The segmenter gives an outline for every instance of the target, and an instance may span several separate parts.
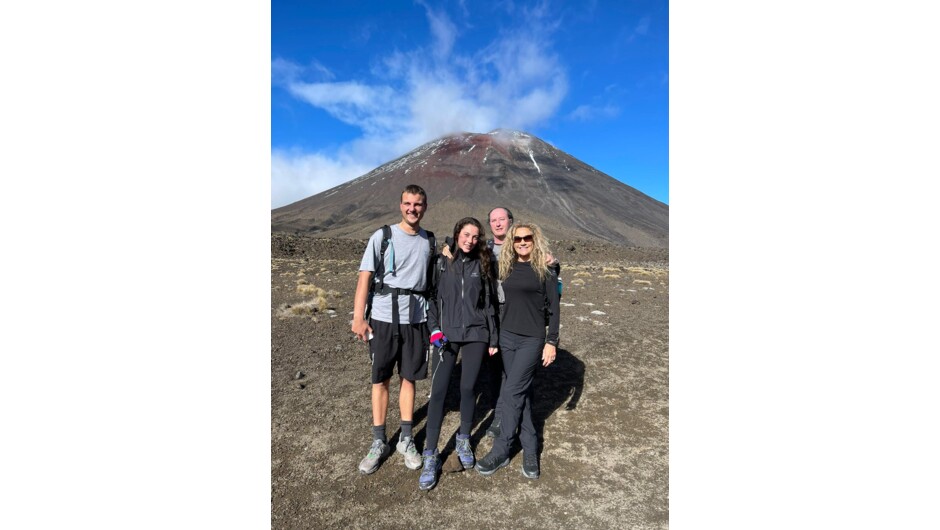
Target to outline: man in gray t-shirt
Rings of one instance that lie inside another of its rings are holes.
[[[428,262],[431,252],[428,233],[419,226],[427,207],[427,195],[419,185],[408,185],[401,195],[400,208],[402,221],[391,227],[391,239],[385,252],[385,264],[378,268],[383,234],[381,228],[372,235],[366,247],[359,269],[351,329],[359,340],[368,341],[372,368],[371,382],[372,426],[373,441],[368,453],[358,466],[362,474],[374,473],[391,451],[386,438],[386,421],[391,376],[397,365],[400,378],[400,393],[401,433],[396,449],[403,455],[406,467],[414,470],[421,467],[422,459],[415,446],[412,435],[415,389],[415,381],[427,378],[429,335],[426,323],[426,300],[425,295]],[[383,286],[373,296],[371,316],[367,322],[365,315],[370,288],[376,269],[382,270]]]
[[[386,251],[383,280],[385,286],[392,288],[402,288],[420,292],[426,289],[426,267],[430,251],[427,233],[424,229],[419,229],[418,233],[408,234],[397,225],[391,225],[391,241]],[[398,294],[399,324],[426,322],[425,298],[417,294]],[[375,272],[381,249],[383,235],[381,228],[371,236],[358,271]],[[389,323],[394,322],[392,315],[392,294],[388,293],[383,294],[377,293],[373,296],[371,319]]]

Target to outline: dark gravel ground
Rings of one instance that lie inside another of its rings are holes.
[[[418,471],[407,470],[395,453],[371,476],[360,475],[356,467],[370,444],[369,365],[365,345],[354,340],[349,326],[359,261],[365,245],[365,240],[319,239],[272,233],[271,482],[273,528],[491,527],[496,528],[668,528],[669,310],[668,250],[619,247],[584,241],[553,241],[553,252],[562,260],[565,291],[562,301],[561,346],[556,364],[536,374],[534,414],[542,439],[542,477],[534,482],[521,476],[521,454],[515,453],[509,466],[486,478],[473,471],[444,474],[436,488],[427,493],[417,490]],[[482,435],[490,421],[494,396],[485,370],[477,384],[479,394],[471,445],[478,457],[487,453],[492,441]],[[442,434],[443,453],[451,453],[459,421],[457,389],[451,386]],[[423,448],[428,380],[417,382],[415,430],[419,450]],[[393,379],[387,427],[390,437],[398,437],[398,383]]]

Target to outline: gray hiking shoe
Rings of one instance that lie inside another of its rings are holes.
[[[523,458],[522,473],[526,478],[533,479],[538,479],[540,475],[540,469],[537,454],[524,453]]]
[[[391,453],[391,447],[381,440],[374,439],[369,451],[363,460],[359,463],[359,471],[364,474],[372,474],[378,469],[383,459]]]
[[[465,470],[473,468],[475,463],[475,460],[473,452],[470,446],[470,436],[458,434],[456,438],[456,452],[461,464]]]
[[[430,490],[436,485],[438,478],[438,474],[440,467],[440,460],[437,450],[425,450],[423,456],[424,464],[423,469],[419,478],[419,489],[424,490]]]
[[[414,443],[412,437],[404,437],[400,436],[400,440],[397,445],[397,451],[404,456],[405,466],[409,469],[416,470],[422,467],[422,458],[417,451]]]

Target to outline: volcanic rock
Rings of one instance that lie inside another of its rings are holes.
[[[511,209],[516,222],[529,221],[540,225],[550,240],[595,240],[636,247],[668,248],[668,205],[654,199],[527,133],[499,129],[486,134],[463,133],[446,136],[426,144],[353,180],[289,205],[272,210],[272,231],[325,238],[366,239],[382,224],[398,223],[400,192],[409,184],[421,185],[428,193],[428,209],[421,226],[435,232],[441,240],[452,233],[454,223],[463,216],[478,217],[488,229],[487,214],[496,205]]]

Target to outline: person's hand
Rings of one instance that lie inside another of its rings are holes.
[[[445,256],[450,260],[454,259],[449,246],[445,244],[441,252],[443,256]]]
[[[557,261],[557,259],[551,254],[547,254],[546,257],[546,265],[550,265],[548,266],[554,265]]]
[[[351,328],[352,332],[356,335],[357,339],[366,342],[369,340],[373,333],[373,331],[368,322],[363,319],[354,319]]]
[[[430,343],[439,348],[443,347],[448,341],[446,337],[440,330],[434,330],[430,336]]]
[[[498,351],[498,347],[489,347],[488,350],[489,355],[491,356],[495,355]]]
[[[543,348],[542,357],[542,363],[544,367],[547,367],[555,361],[557,353],[557,349],[556,346],[550,344],[546,344]]]

